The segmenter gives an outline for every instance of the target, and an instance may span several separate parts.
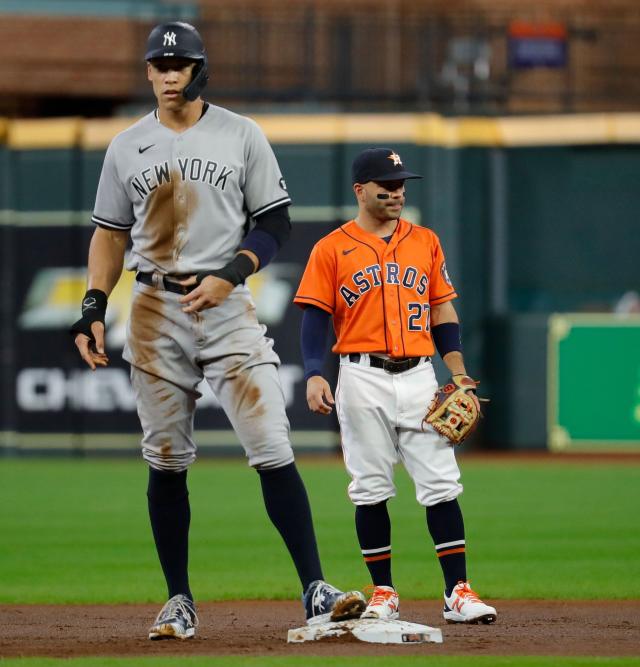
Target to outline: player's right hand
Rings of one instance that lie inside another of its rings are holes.
[[[109,360],[104,350],[104,323],[97,321],[91,322],[91,330],[94,340],[93,340],[86,335],[81,333],[77,334],[75,338],[75,343],[83,360],[95,371],[97,366],[108,366]]]
[[[306,397],[310,410],[316,413],[328,415],[332,412],[332,407],[335,403],[329,384],[322,376],[317,375],[310,377],[307,381],[307,388]]]

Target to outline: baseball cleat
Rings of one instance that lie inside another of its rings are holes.
[[[365,596],[359,591],[343,592],[320,579],[309,584],[302,598],[308,624],[317,624],[331,621],[335,622],[359,618],[366,606]]]
[[[488,624],[495,622],[497,617],[496,609],[482,602],[478,596],[470,587],[468,582],[461,581],[452,590],[451,596],[447,597],[445,593],[444,619],[449,623],[462,623],[475,624],[479,623]]]
[[[383,620],[393,620],[399,618],[399,596],[393,587],[389,586],[375,586],[370,600],[365,610],[362,614],[360,618],[378,619]]]
[[[199,622],[195,610],[194,603],[186,596],[182,594],[178,594],[167,601],[161,610],[149,632],[149,639],[153,640],[170,639],[185,639],[192,638],[195,634],[195,630]]]

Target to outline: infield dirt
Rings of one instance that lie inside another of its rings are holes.
[[[449,625],[443,621],[437,600],[402,602],[402,619],[442,628],[444,644],[400,645],[380,645],[363,643],[349,637],[301,644],[286,644],[287,630],[304,624],[300,602],[236,601],[201,603],[198,607],[200,625],[196,638],[185,642],[175,641],[150,642],[145,636],[161,605],[0,605],[0,657],[33,656],[67,657],[88,656],[183,655],[339,655],[486,655],[640,656],[640,602],[635,600],[615,601],[552,601],[492,600],[498,610],[498,621],[493,625]]]

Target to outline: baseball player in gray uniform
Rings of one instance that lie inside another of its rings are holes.
[[[204,377],[221,404],[245,450],[250,465],[259,473],[267,513],[282,537],[292,557],[302,585],[307,623],[358,617],[367,604],[359,591],[344,593],[324,581],[306,491],[294,462],[284,398],[278,374],[279,359],[256,316],[254,303],[243,281],[269,263],[290,234],[288,207],[291,201],[273,151],[259,127],[251,120],[203,101],[199,95],[207,81],[207,58],[200,35],[190,24],[174,22],[156,26],[149,35],[146,52],[147,74],[159,106],[112,140],[105,155],[92,220],[97,226],[91,240],[88,263],[88,290],[82,303],[82,317],[71,330],[82,359],[94,370],[109,363],[104,346],[104,319],[108,296],[120,277],[129,237],[132,245],[127,268],[137,273],[123,357],[131,364],[131,377],[143,432],[142,453],[149,466],[148,507],[156,547],[168,587],[168,598],[149,632],[150,639],[193,637],[198,622],[188,577],[188,538],[190,515],[186,471],[197,455],[192,428],[199,383]]]

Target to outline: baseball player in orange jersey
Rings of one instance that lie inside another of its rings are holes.
[[[353,189],[358,202],[358,216],[319,240],[312,251],[294,302],[304,308],[301,337],[307,384],[307,401],[312,412],[329,414],[335,402],[329,385],[322,375],[329,320],[332,316],[337,341],[332,350],[341,356],[335,404],[340,424],[345,464],[350,475],[349,496],[356,506],[355,523],[362,554],[372,577],[373,593],[362,618],[395,619],[399,614],[399,596],[393,586],[391,568],[391,527],[386,501],[395,495],[393,468],[401,460],[415,484],[417,501],[426,508],[426,520],[445,579],[444,619],[460,623],[494,623],[497,610],[481,601],[467,581],[463,519],[457,497],[463,491],[452,445],[429,426],[422,427],[421,422],[438,386],[430,358],[437,349],[452,375],[466,375],[457,314],[451,302],[457,295],[447,272],[443,251],[436,233],[399,217],[405,201],[405,180],[422,177],[406,170],[399,155],[389,148],[363,150],[352,163]]]

